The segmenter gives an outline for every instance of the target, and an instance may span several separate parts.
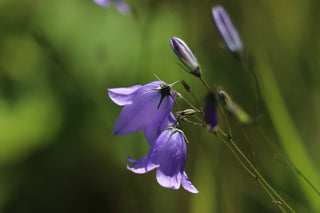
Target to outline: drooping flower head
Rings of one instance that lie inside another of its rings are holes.
[[[215,95],[209,92],[206,97],[205,108],[204,107],[205,118],[208,125],[208,128],[211,132],[216,125],[217,125],[218,121],[217,103],[217,101]]]
[[[240,37],[229,16],[222,6],[218,5],[213,7],[212,10],[213,19],[216,27],[221,37],[229,50],[230,51],[235,54],[239,57],[242,55],[243,46]]]
[[[184,41],[179,38],[175,37],[171,37],[173,38],[170,38],[170,43],[173,50],[177,56],[183,64],[188,70],[188,72],[198,77],[202,76],[201,75],[201,72],[198,61],[188,46]]]
[[[194,193],[200,192],[193,186],[184,170],[186,160],[187,150],[185,138],[184,133],[178,128],[173,126],[165,129],[158,137],[154,144],[151,147],[147,155],[137,160],[134,160],[128,156],[129,163],[135,164],[133,167],[127,166],[128,170],[138,174],[143,174],[157,168],[156,176],[158,183],[162,186],[166,188],[179,189],[182,183],[183,188],[188,191]]]
[[[124,106],[117,119],[114,128],[114,135],[125,135],[144,130],[147,139],[150,144],[154,142],[156,138],[167,125],[175,122],[175,119],[171,113],[175,100],[175,95],[171,88],[171,86],[162,81],[155,81],[145,85],[137,85],[132,87],[108,89],[108,94],[112,101],[121,106]]]
[[[114,3],[117,9],[121,14],[126,15],[129,13],[130,13],[131,10],[129,6],[125,1],[121,0],[93,0],[94,2],[95,3],[100,6],[104,8],[108,8],[111,4],[112,3]]]

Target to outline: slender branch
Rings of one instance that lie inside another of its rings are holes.
[[[242,65],[244,68],[249,74],[253,83],[255,90],[255,98],[257,103],[255,109],[255,120],[256,120],[260,112],[262,97],[261,99],[261,94],[259,85],[257,76],[254,71],[249,68],[247,64],[244,60],[240,60]]]
[[[276,200],[272,194],[260,180],[257,176],[257,175],[252,172],[243,162],[240,158],[239,156],[226,140],[220,136],[217,132],[211,132],[214,134],[218,137],[218,139],[224,143],[230,150],[234,155],[242,167],[251,175],[266,192],[271,198],[273,202],[278,204],[277,200]],[[286,211],[282,206],[278,205],[278,206],[281,211],[285,213]],[[219,132],[224,135],[226,134],[222,131]]]
[[[280,153],[277,149],[265,135],[262,130],[258,127],[254,126],[254,127],[267,143],[271,148],[274,153],[278,156],[279,156],[280,160],[287,166],[292,168],[295,172],[303,178],[317,194],[319,196],[320,196],[320,192],[319,191],[303,174],[292,162]]]
[[[201,113],[201,111],[195,107],[185,98],[177,91],[172,89],[177,96],[177,97],[181,98],[184,102],[197,112],[200,113]]]
[[[243,133],[245,136],[247,140],[246,141],[249,147],[251,156],[252,156],[252,160],[254,165],[255,165],[255,155],[253,151],[252,147],[250,143],[250,140],[245,128],[244,127],[241,123],[238,124],[240,125],[242,132],[243,130]]]
[[[205,115],[204,114],[204,112],[199,102],[192,91],[190,90],[189,92],[192,96],[199,108],[201,112],[201,114]]]
[[[252,177],[256,179],[256,175],[246,166],[240,158],[239,156],[226,140],[217,133],[219,132],[211,132],[214,134],[218,137],[221,142],[222,142],[227,146],[237,159],[238,161],[241,165]]]
[[[295,212],[284,200],[273,188],[264,178],[260,173],[250,161],[240,149],[234,142],[232,138],[229,138],[229,140],[233,146],[240,154],[245,160],[248,164],[255,172],[260,179],[276,196],[291,212]]]

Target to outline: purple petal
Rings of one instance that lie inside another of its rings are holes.
[[[161,122],[158,126],[148,125],[146,127],[144,131],[144,135],[146,139],[150,146],[152,146],[162,131],[166,128],[173,125],[177,120],[176,119],[172,112],[171,112],[168,117]]]
[[[169,176],[165,174],[159,169],[158,168],[156,175],[156,177],[158,182],[162,187],[175,189],[179,189],[181,184],[181,173],[178,173],[172,176]]]
[[[174,100],[169,96],[164,97],[159,107],[159,105],[161,98],[161,92],[158,90],[151,90],[157,87],[160,82],[152,82],[152,83],[145,85],[140,89],[138,90],[139,94],[135,96],[133,103],[124,107],[120,113],[116,121],[114,128],[114,135],[124,135],[133,133],[142,130],[148,125],[157,127],[170,113],[174,104]]]
[[[182,181],[182,185],[184,189],[192,193],[198,193],[200,192],[196,189],[188,178],[188,177],[185,171],[183,172]]]
[[[160,100],[160,94],[156,91],[149,91],[149,94],[142,95],[137,97],[134,103],[124,106],[117,119],[114,128],[114,135],[124,135],[129,134],[140,131],[144,129],[148,120],[152,117],[153,108],[157,108],[157,100]]]
[[[142,87],[141,85],[135,85],[135,86],[123,88],[116,88],[108,89],[108,93],[111,100],[115,103],[121,106],[129,104],[131,104],[138,90],[138,89]]]
[[[127,159],[129,163],[135,163],[135,167],[134,165],[132,168],[128,165],[127,164],[127,169],[135,173],[139,174],[143,174],[148,172],[158,167],[158,165],[156,165],[149,161],[149,155],[146,156],[141,158],[137,160],[135,160],[131,158],[128,156]]]
[[[106,8],[110,6],[110,0],[93,0],[94,2],[95,3],[100,6]]]
[[[180,132],[176,132],[172,133],[170,129],[163,131],[158,138],[155,143],[153,147],[153,151],[154,155],[150,157],[151,161],[156,164],[160,165],[157,171],[157,179],[159,184],[164,187],[169,188],[178,189],[181,183],[182,173],[184,171],[184,167],[186,159],[186,146],[185,142],[184,137]]]
[[[131,9],[127,3],[121,0],[117,0],[115,4],[116,4],[116,7],[119,12],[124,15],[126,15],[131,12]]]

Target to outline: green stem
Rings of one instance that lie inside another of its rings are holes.
[[[248,65],[247,64],[244,60],[241,60],[241,63],[244,68],[249,74],[253,83],[255,91],[255,98],[257,103],[255,109],[255,120],[256,120],[260,112],[261,100],[261,94],[257,76],[253,70],[249,69]]]
[[[218,134],[216,133],[218,132],[211,132],[214,134],[226,145],[236,158],[242,167],[255,179],[256,179],[259,184],[266,192],[271,198],[274,203],[278,203],[272,194],[254,173],[246,166],[240,158],[239,156],[226,140]],[[282,206],[278,205],[277,205],[281,211],[285,213],[286,211]],[[220,132],[226,136],[224,132],[221,129]]]
[[[261,174],[250,161],[240,149],[234,142],[231,137],[229,140],[234,147],[240,154],[245,160],[248,164],[254,171],[257,175],[258,177],[276,196],[291,212],[295,212],[284,200],[273,188],[264,178]]]
[[[178,97],[180,98],[193,109],[197,112],[200,113],[201,113],[201,111],[195,107],[185,98],[178,92],[175,90],[173,90],[174,92],[177,96]]]

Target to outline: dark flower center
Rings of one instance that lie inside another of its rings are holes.
[[[169,95],[172,96],[170,88],[171,87],[163,83],[161,83],[160,89],[161,97],[158,107],[159,108],[164,98],[165,97]]]
[[[161,90],[160,88],[161,96],[164,97],[170,95],[170,91],[171,93],[170,88],[169,86],[165,84],[161,84]]]

